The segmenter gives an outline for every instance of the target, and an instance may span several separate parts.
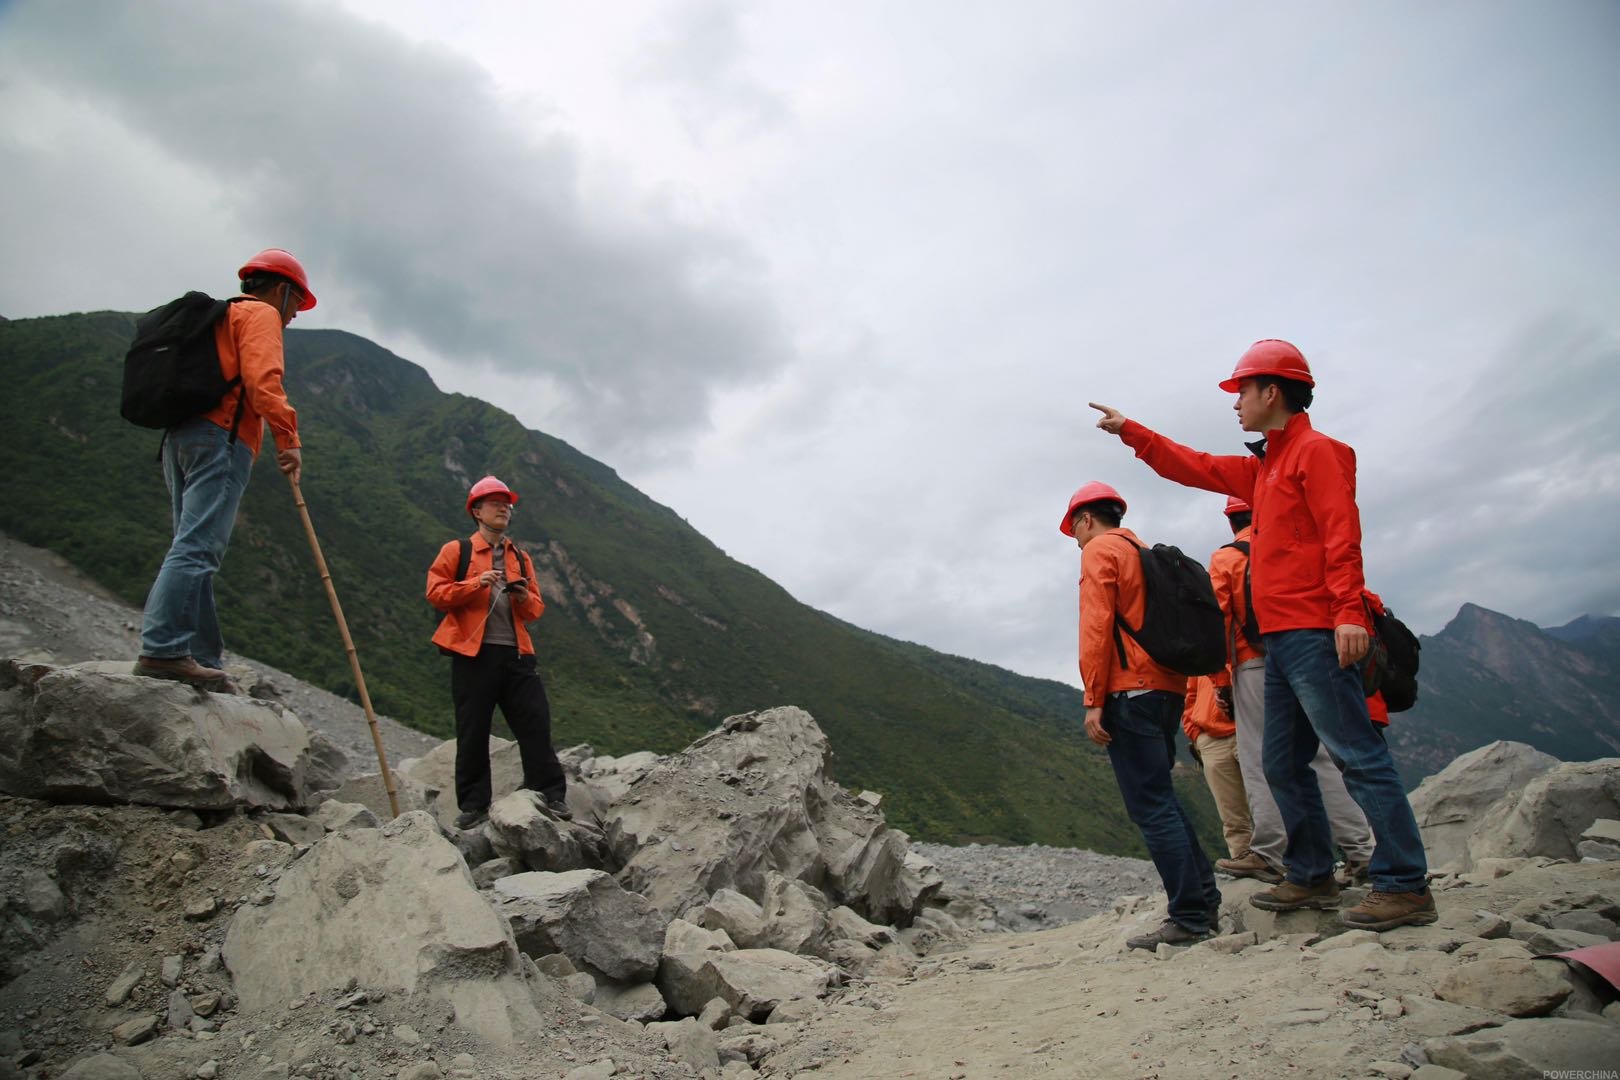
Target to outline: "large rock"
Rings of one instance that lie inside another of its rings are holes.
[[[852,798],[827,776],[829,748],[825,735],[805,711],[790,707],[732,717],[681,753],[663,759],[643,772],[625,796],[603,812],[601,819],[625,885],[648,897],[669,918],[700,910],[715,891],[728,888],[758,901],[764,900],[769,870],[823,889],[833,898],[880,922],[908,922],[939,883],[924,864],[907,865],[908,839],[887,828],[877,810]]]
[[[435,997],[452,1004],[459,1025],[502,1044],[538,1027],[539,1019],[522,975],[521,956],[505,920],[477,893],[461,857],[424,811],[405,814],[377,830],[353,830],[328,835],[284,871],[274,898],[267,906],[240,908],[232,923],[222,952],[244,1010],[256,1010],[358,982],[367,987]]]
[[[685,1016],[697,1016],[711,999],[721,997],[739,1017],[761,1022],[782,1001],[818,998],[843,977],[837,968],[826,962],[773,949],[724,951],[666,954],[659,968],[658,985],[671,1008]]]
[[[530,956],[564,953],[573,962],[616,980],[631,982],[650,980],[656,971],[664,942],[665,921],[645,898],[622,889],[610,875],[598,870],[583,869],[559,873],[528,872],[496,880],[492,888],[500,913],[509,918],[518,947]]]
[[[302,809],[316,791],[337,785],[341,752],[328,742],[315,739],[296,715],[279,705],[238,696],[208,693],[180,683],[136,677],[123,665],[99,662],[58,668],[8,661],[0,664],[0,791],[60,802],[129,803],[202,810],[238,808]]]
[[[1434,1038],[1422,1044],[1429,1062],[1461,1071],[1468,1076],[1496,1080],[1542,1080],[1550,1076],[1600,1076],[1620,1061],[1620,1027],[1609,1021],[1551,1018],[1512,1021],[1502,1026],[1458,1036]]]
[[[1440,980],[1435,989],[1436,997],[1451,1002],[1517,1017],[1534,1017],[1547,1015],[1571,994],[1573,987],[1560,961],[1505,959],[1484,959],[1461,965]]]
[[[1410,798],[1430,865],[1438,867],[1466,858],[1469,837],[1478,826],[1485,812],[1503,796],[1518,793],[1533,779],[1558,765],[1560,760],[1522,743],[1498,740],[1459,756],[1441,771],[1425,778]]]
[[[556,872],[589,868],[602,869],[607,859],[601,834],[593,826],[557,818],[546,807],[543,797],[533,791],[519,790],[496,800],[490,807],[488,820],[483,829],[496,856],[517,860],[532,870]]]
[[[349,777],[339,788],[328,794],[331,800],[340,803],[365,806],[380,823],[391,820],[394,816],[388,796],[386,783],[380,773],[368,773]],[[401,814],[431,808],[425,788],[406,775],[395,769],[392,773],[395,790],[395,798]]]
[[[1467,859],[1472,863],[1481,859],[1542,856],[1571,861],[1577,859],[1576,844],[1596,819],[1620,816],[1620,757],[1560,764],[1529,781],[1520,793],[1503,797],[1485,812],[1468,842]]]

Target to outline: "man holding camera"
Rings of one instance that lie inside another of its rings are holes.
[[[456,721],[456,796],[461,812],[455,826],[470,830],[486,819],[492,796],[489,744],[493,711],[497,704],[519,744],[524,788],[540,792],[553,815],[567,819],[566,777],[551,743],[549,700],[536,667],[535,648],[524,624],[537,620],[545,609],[534,578],[532,563],[506,535],[518,497],[495,476],[486,476],[471,487],[466,510],[479,527],[468,539],[450,541],[440,551],[427,575],[427,600],[445,614],[432,641],[452,658],[451,682]]]

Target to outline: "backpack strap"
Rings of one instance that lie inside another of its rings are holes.
[[[233,445],[237,441],[239,428],[245,408],[246,391],[240,372],[227,382],[227,392],[233,388],[238,390],[238,400],[229,432],[228,445]],[[222,302],[215,322],[228,317],[230,305],[252,298],[243,295],[228,298]]]
[[[470,565],[472,549],[471,538],[463,537],[458,540],[459,551],[456,575],[454,580],[459,582],[465,577]]]
[[[1113,622],[1113,635],[1119,662],[1120,670],[1130,670],[1127,656],[1121,632],[1121,628],[1132,636],[1134,641],[1137,637],[1137,631],[1133,631],[1128,624],[1124,622],[1120,613],[1116,607]],[[1146,549],[1145,545],[1139,544],[1123,534],[1117,534],[1137,551],[1139,559]]]

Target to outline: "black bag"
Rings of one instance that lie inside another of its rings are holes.
[[[1381,692],[1388,711],[1392,713],[1410,710],[1417,700],[1421,644],[1416,635],[1390,611],[1364,603],[1372,625],[1373,642],[1365,664],[1363,680],[1365,694],[1369,697]]]
[[[1244,619],[1240,629],[1244,638],[1253,649],[1263,655],[1266,650],[1260,638],[1260,632],[1254,609],[1252,593],[1252,565],[1248,559],[1250,552],[1250,545],[1248,541],[1234,541],[1222,546],[1238,550],[1245,556],[1244,585]]]
[[[213,329],[227,313],[229,305],[247,297],[218,300],[195,290],[138,318],[135,336],[126,355],[121,400],[121,416],[139,426],[165,430],[216,407],[227,394],[241,383],[240,375],[228,381],[223,376]],[[229,441],[235,441],[245,402],[245,393],[239,397]]]
[[[1117,613],[1114,621],[1116,645],[1122,668],[1128,667],[1120,628],[1131,635],[1156,663],[1184,675],[1208,675],[1225,669],[1227,658],[1225,618],[1215,598],[1212,583],[1205,567],[1172,545],[1157,544],[1150,548],[1137,544],[1145,585],[1145,608],[1142,626],[1134,631]]]

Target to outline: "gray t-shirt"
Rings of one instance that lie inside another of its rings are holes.
[[[516,646],[517,642],[510,595],[499,583],[492,587],[490,607],[482,643],[488,645]],[[492,568],[504,578],[505,538],[492,548]]]

